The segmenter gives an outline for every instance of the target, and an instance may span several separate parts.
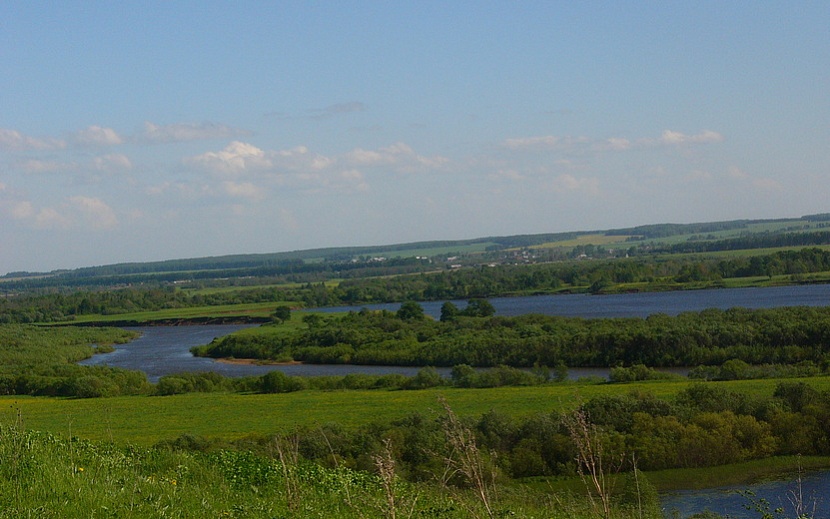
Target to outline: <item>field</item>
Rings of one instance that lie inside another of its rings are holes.
[[[333,422],[351,428],[373,422],[387,422],[417,412],[433,415],[440,410],[439,397],[444,397],[456,413],[463,416],[477,416],[494,409],[511,416],[522,417],[575,407],[579,402],[603,395],[614,395],[632,392],[649,392],[660,398],[670,398],[693,382],[682,380],[615,384],[569,383],[529,387],[508,387],[488,389],[460,389],[448,388],[402,391],[373,390],[309,391],[275,395],[218,393],[147,397],[123,397],[88,399],[67,399],[9,396],[0,398],[0,422],[11,423],[20,416],[27,429],[47,431],[54,434],[148,446],[186,434],[211,438],[236,439],[251,435],[265,435],[289,431],[298,426],[312,427]],[[755,396],[771,396],[779,380],[752,380],[712,383]],[[802,379],[819,390],[830,390],[830,377]]]
[[[232,320],[237,319],[268,319],[276,307],[288,305],[292,303],[278,302],[268,302],[266,303],[258,303],[227,305],[206,306],[148,311],[120,314],[105,315],[101,314],[89,314],[78,316],[73,320],[73,324],[92,323],[107,323],[133,321],[139,323],[150,323],[154,321],[167,321],[184,320],[200,318],[211,318]]]

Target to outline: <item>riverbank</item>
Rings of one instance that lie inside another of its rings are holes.
[[[757,484],[764,481],[788,479],[795,480],[799,473],[826,470],[830,470],[830,456],[780,456],[733,464],[700,468],[672,469],[648,472],[647,477],[659,492],[667,492],[687,490],[696,490],[726,486]]]

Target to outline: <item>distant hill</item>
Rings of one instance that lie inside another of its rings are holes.
[[[80,286],[110,286],[153,282],[168,283],[183,280],[280,276],[286,279],[302,274],[304,279],[315,273],[326,274],[325,279],[337,276],[357,275],[365,271],[376,271],[380,261],[392,273],[418,272],[434,267],[434,263],[457,257],[485,259],[502,251],[530,248],[570,248],[589,245],[627,247],[634,243],[650,242],[656,249],[680,251],[691,247],[677,245],[695,242],[695,250],[707,250],[701,243],[731,240],[749,244],[748,249],[793,241],[779,238],[784,234],[801,233],[830,227],[830,212],[789,219],[740,220],[683,224],[666,223],[607,230],[483,237],[474,239],[429,241],[372,246],[337,247],[259,254],[239,254],[211,257],[114,264],[48,272],[13,272],[0,277],[0,289],[5,292],[37,288]],[[777,242],[770,239],[757,239],[758,236],[778,236]],[[756,236],[755,240],[746,240],[746,236]]]

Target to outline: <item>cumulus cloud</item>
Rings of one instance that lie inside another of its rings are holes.
[[[125,140],[113,129],[94,125],[74,133],[72,137],[73,142],[81,146],[109,146],[122,144]]]
[[[353,150],[344,156],[344,161],[350,165],[375,167],[380,166],[394,166],[401,171],[411,171],[418,169],[440,168],[449,162],[446,158],[440,156],[428,157],[417,154],[411,147],[401,141],[390,146],[376,150],[366,150],[359,148]]]
[[[272,162],[263,150],[253,145],[238,141],[233,141],[221,151],[207,153],[186,159],[184,162],[200,167],[217,174],[228,176],[237,176],[253,170],[266,170],[272,167]]]
[[[138,136],[139,140],[152,143],[176,142],[200,140],[225,139],[241,136],[248,135],[247,131],[236,129],[226,125],[208,122],[196,123],[180,123],[165,125],[158,125],[145,121],[143,130]]]
[[[251,144],[235,141],[222,150],[209,152],[185,159],[184,163],[227,181],[234,181],[212,190],[231,196],[253,195],[253,192],[246,192],[244,181],[260,186],[271,184],[312,192],[327,190],[346,192],[366,191],[370,188],[366,176],[368,171],[379,170],[385,173],[406,173],[442,168],[449,160],[439,156],[424,156],[417,153],[409,146],[400,142],[377,150],[355,149],[341,155],[329,156],[318,154],[303,146],[280,150],[264,150]]]
[[[0,149],[11,151],[44,150],[65,148],[66,144],[64,140],[48,138],[41,139],[25,135],[15,130],[0,128]]]

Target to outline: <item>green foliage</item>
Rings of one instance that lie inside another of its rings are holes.
[[[416,302],[412,301],[405,301],[396,313],[397,318],[403,320],[421,320],[425,318],[424,308]]]
[[[287,321],[291,318],[291,308],[285,305],[281,305],[276,307],[272,315],[273,315],[274,320],[281,323]]]
[[[261,377],[261,392],[266,393],[287,393],[301,390],[306,387],[302,378],[296,377],[290,377],[279,371],[275,370],[266,374]]]
[[[143,394],[149,393],[152,389],[143,373],[102,366],[87,367],[76,365],[78,361],[92,356],[97,346],[125,342],[135,337],[134,333],[114,328],[64,327],[37,327],[29,325],[0,325],[0,392],[7,394],[53,396],[68,396],[85,398]]]
[[[641,364],[637,364],[630,367],[614,367],[610,369],[609,378],[611,382],[628,382],[648,380],[661,380],[676,378],[683,378],[678,375],[659,371]]]
[[[327,318],[314,313],[303,317],[304,325],[276,334],[268,328],[223,337],[196,351],[198,355],[276,360],[295,360],[313,363],[336,363],[451,366],[462,364],[479,367],[509,366],[513,367],[554,366],[587,366],[618,366],[614,376],[621,381],[650,379],[663,376],[644,367],[706,366],[692,371],[693,375],[708,379],[742,379],[763,376],[803,376],[820,374],[830,356],[823,345],[830,343],[830,307],[791,307],[751,310],[736,308],[725,310],[712,309],[673,316],[659,314],[644,318],[585,319],[538,315],[473,317],[447,309],[443,321],[414,318],[401,319],[391,312],[365,310]],[[470,303],[476,314],[489,313],[487,302]],[[712,365],[722,365],[715,373]],[[765,364],[775,367],[750,367]],[[401,308],[415,308],[413,303]]]

